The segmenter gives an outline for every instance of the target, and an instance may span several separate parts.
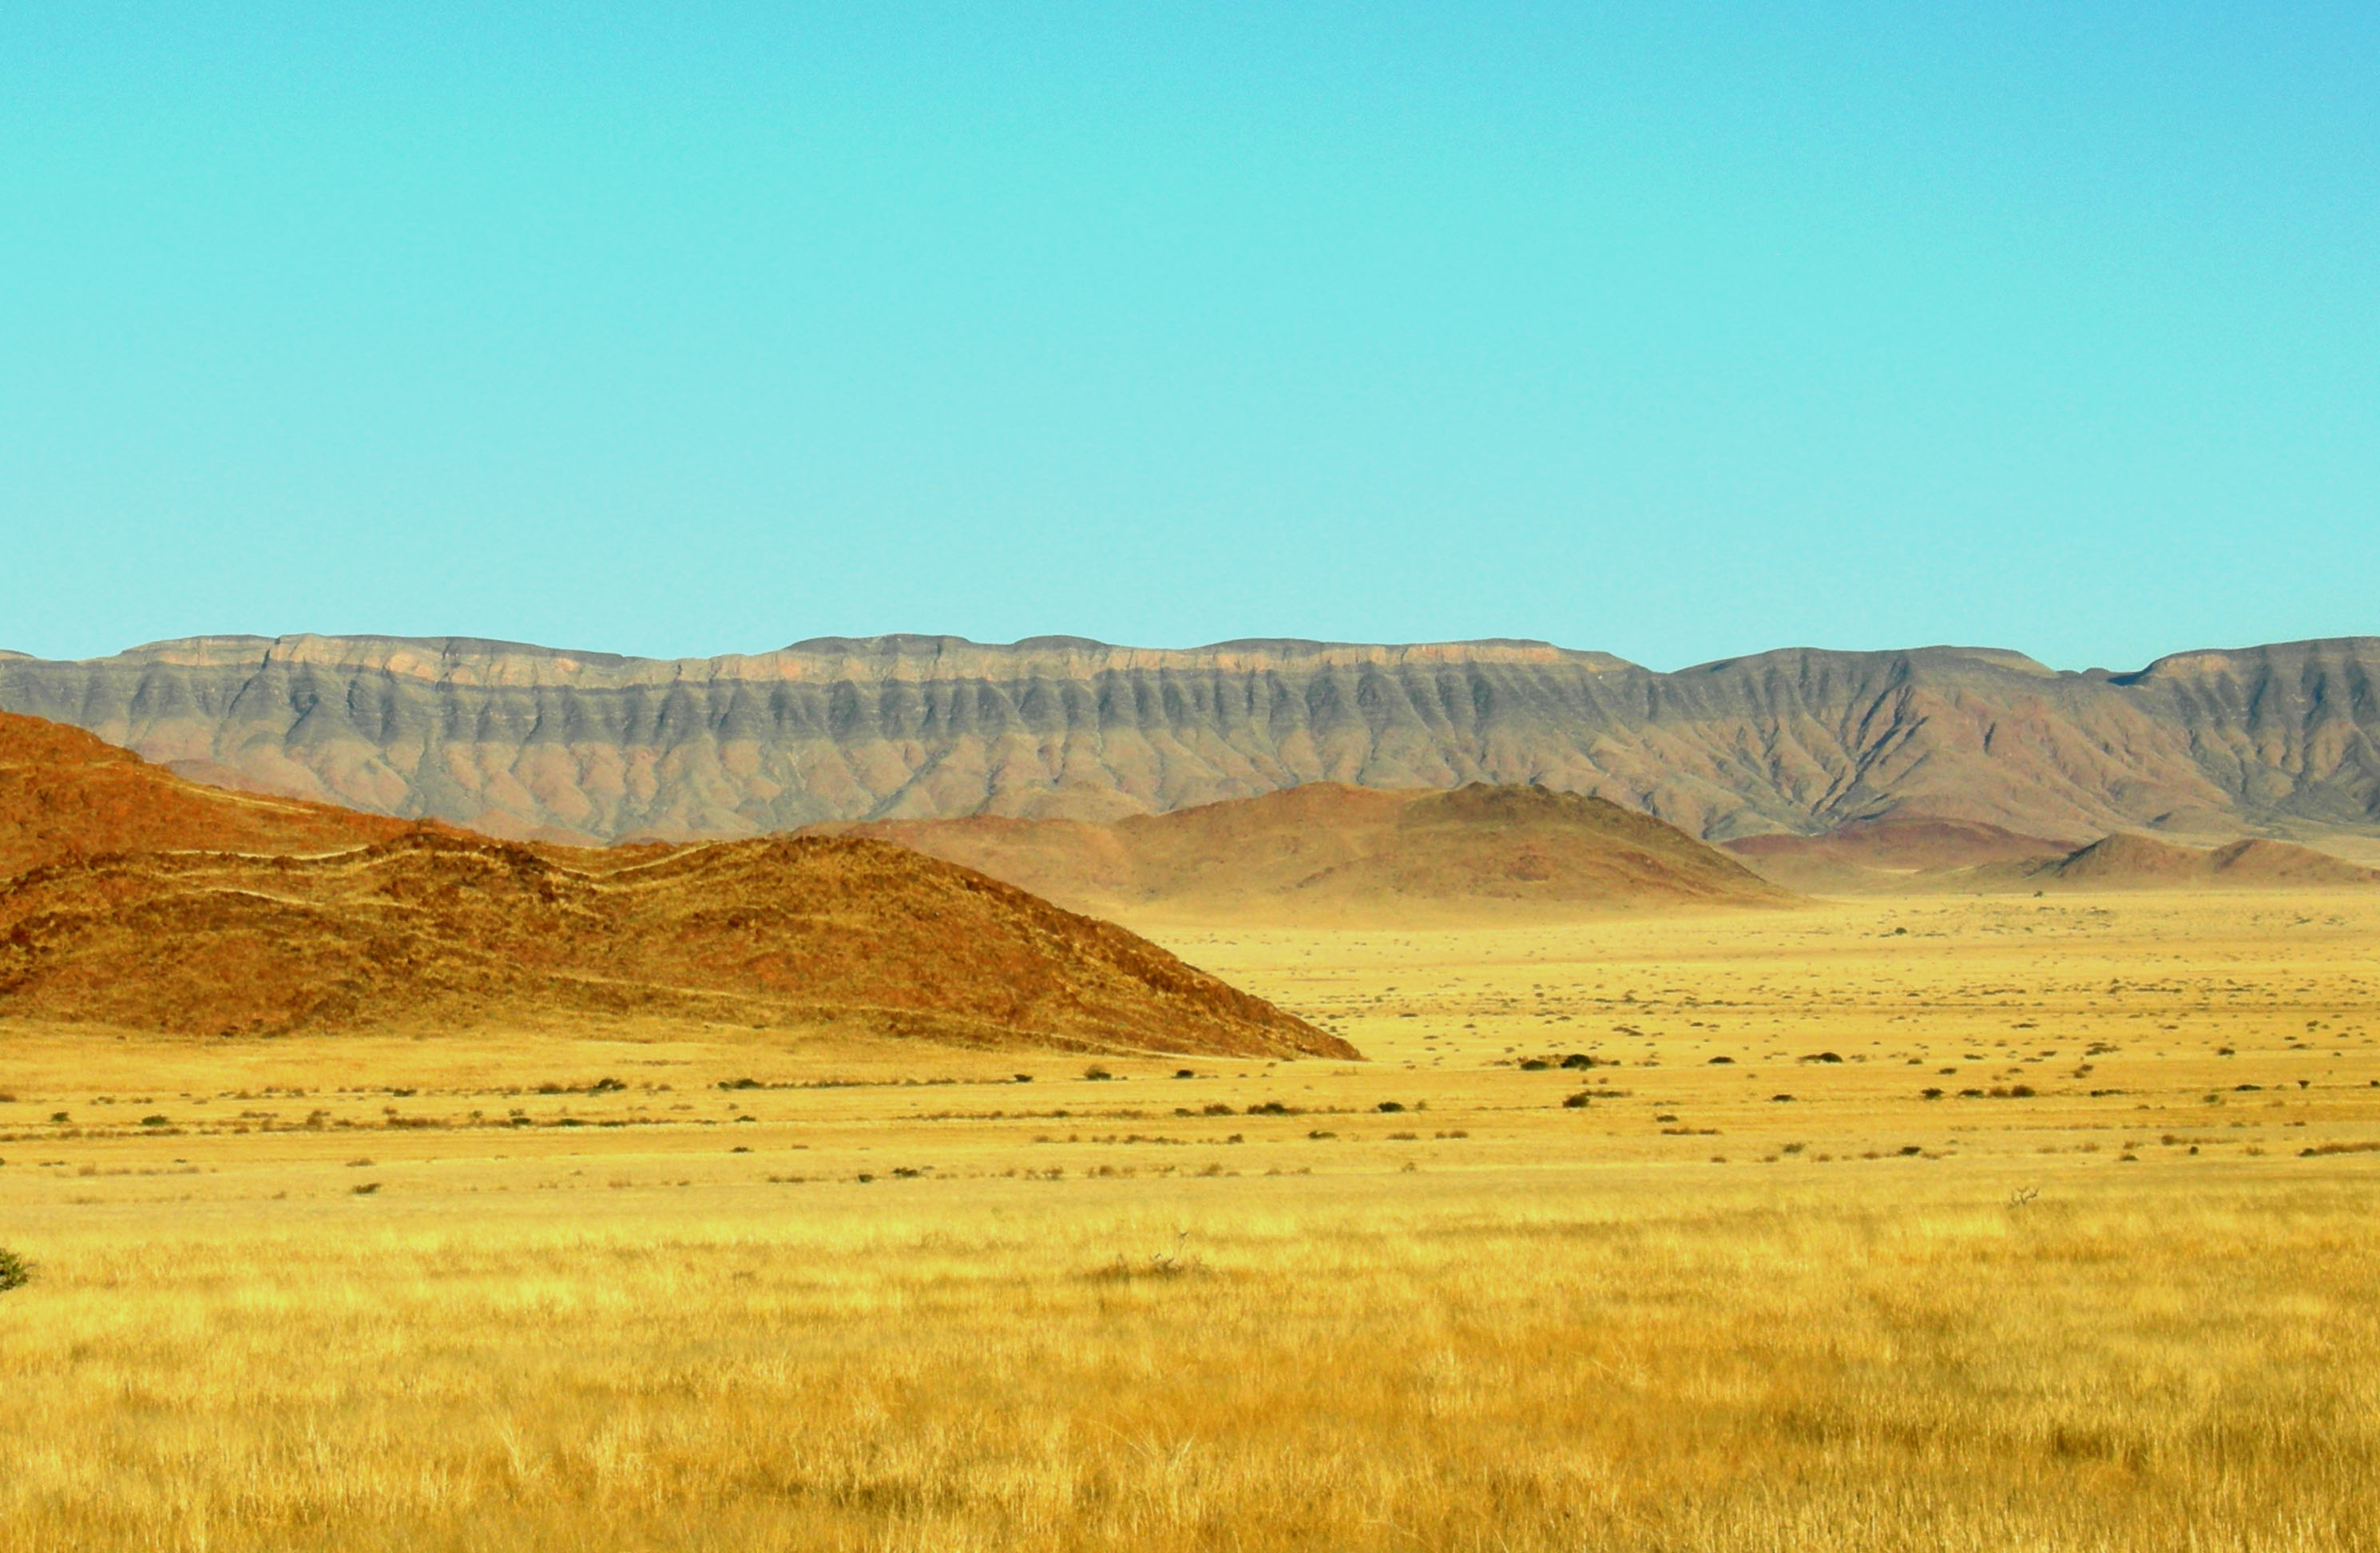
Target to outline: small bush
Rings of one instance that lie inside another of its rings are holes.
[[[1406,1108],[1401,1102],[1390,1100],[1378,1103],[1376,1108],[1379,1113],[1393,1114],[1402,1113]]]
[[[1518,1064],[1521,1070],[1530,1071],[1539,1071],[1546,1070],[1552,1065],[1541,1058],[1527,1058]]]
[[[140,1125],[149,1128],[162,1128],[170,1125],[169,1119],[162,1114],[153,1114],[140,1119]]]
[[[1589,1055],[1578,1053],[1570,1053],[1562,1058],[1560,1065],[1564,1070],[1586,1070],[1595,1066],[1595,1059]]]
[[[1561,1103],[1564,1108],[1579,1109],[1587,1108],[1590,1097],[1585,1091],[1566,1096]]]
[[[9,1291],[22,1287],[31,1280],[34,1266],[18,1253],[0,1246],[0,1292]]]
[[[1086,1068],[1083,1074],[1084,1079],[1087,1081],[1108,1081],[1112,1079],[1112,1073],[1102,1066],[1094,1064]]]

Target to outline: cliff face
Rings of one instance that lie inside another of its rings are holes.
[[[471,640],[194,638],[72,664],[0,655],[0,708],[74,724],[200,779],[557,840],[739,836],[832,820],[997,814],[1106,819],[1176,809],[1323,779],[1381,789],[1525,782],[1606,797],[1711,839],[1817,831],[1885,814],[1939,816],[2072,841],[2144,825],[2202,836],[2380,830],[2380,637],[2179,654],[2129,675],[2056,673],[2014,653],[1947,647],[1868,654],[1791,649],[1659,675],[1609,656],[1518,642],[1375,647],[1267,640],[1165,652],[1048,637],[999,647],[927,636],[812,641],[767,654],[662,662]]]

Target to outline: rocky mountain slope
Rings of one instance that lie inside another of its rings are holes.
[[[600,1020],[732,1028],[825,1028],[994,1046],[1347,1058],[1346,1043],[1220,982],[1123,928],[1075,914],[971,870],[871,838],[791,838],[594,850],[526,845],[193,785],[78,730],[0,716],[0,1014],[200,1035],[565,1027]]]
[[[551,1026],[591,1019],[846,1030],[988,1046],[1051,1046],[1082,1051],[1354,1057],[1347,1044],[1227,985],[1122,928],[1064,911],[1015,888],[887,843],[856,838],[772,838],[671,850],[622,865],[574,868],[516,844],[423,833],[328,857],[273,858],[214,852],[127,854],[42,869],[0,883],[0,1013],[206,1035]]]
[[[1537,916],[1549,910],[1774,904],[1790,898],[1728,856],[1656,819],[1596,798],[1521,786],[1383,790],[1318,782],[1254,798],[1107,823],[992,817],[863,823],[833,829],[880,838],[977,869],[1070,906],[1101,914],[1220,915],[1244,923],[1289,912],[1378,921],[1521,908]]]
[[[325,805],[226,790],[189,782],[81,730],[30,717],[0,713],[0,879],[40,865],[104,853],[183,849],[281,854],[337,850],[393,838],[413,828],[407,822]]]
[[[1251,641],[1186,651],[1136,650],[1055,637],[995,647],[929,636],[817,641],[759,655],[659,662],[465,640],[195,638],[78,663],[0,658],[0,707],[73,723],[200,778],[402,815],[434,815],[500,835],[577,840],[754,835],[832,820],[994,814],[1106,820],[1329,781],[1381,789],[1527,783],[1604,797],[1713,840],[1822,831],[1889,815],[1958,820],[2073,845],[2120,829],[2152,828],[2212,840],[2245,835],[2380,838],[2380,637],[2175,654],[2133,674],[2054,672],[2015,653],[1948,647],[1869,654],[1791,649],[1658,674],[1606,655],[1512,641],[1396,647]]]

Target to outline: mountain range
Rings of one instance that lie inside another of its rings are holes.
[[[2287,838],[2362,856],[2380,847],[2380,637],[2179,653],[2133,672],[2056,671],[2013,651],[1948,647],[1864,654],[1793,648],[1659,673],[1606,654],[1515,640],[1394,646],[1266,640],[1156,651],[1052,636],[1002,646],[920,635],[817,640],[755,655],[661,661],[473,640],[304,636],[189,638],[72,663],[0,654],[0,708],[73,724],[204,782],[469,826],[500,837],[576,843],[747,837],[831,822],[993,815],[1113,821],[1325,781],[1384,789],[1518,783],[1600,797],[1714,841],[1820,836],[1880,820],[1950,822],[2068,849],[2119,831],[2155,831],[2206,846],[2246,837]]]

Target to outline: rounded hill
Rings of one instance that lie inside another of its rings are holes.
[[[598,850],[520,845],[326,806],[200,788],[80,731],[22,717],[0,717],[0,1014],[206,1036],[574,1025],[594,1017],[747,1028],[824,1027],[983,1046],[1041,1046],[1087,1051],[1356,1057],[1347,1043],[1208,974],[1125,929],[1069,911],[970,869],[872,838],[812,837]]]
[[[1610,911],[1684,906],[1773,904],[1791,898],[1734,859],[1659,820],[1598,798],[1528,786],[1475,784],[1452,789],[1382,789],[1313,782],[1263,795],[1104,824],[979,817],[949,821],[894,821],[828,829],[883,838],[975,868],[1086,910],[1234,915],[1310,911],[1346,917],[1457,915],[1481,910]]]

